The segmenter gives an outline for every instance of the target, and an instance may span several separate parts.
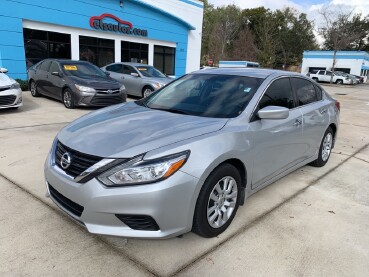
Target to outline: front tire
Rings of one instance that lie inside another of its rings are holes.
[[[314,161],[310,163],[311,166],[318,167],[323,167],[328,161],[332,150],[333,144],[334,133],[331,127],[328,127],[323,137],[319,150],[318,158]]]
[[[338,79],[336,82],[336,84],[342,85],[343,84],[343,80],[342,79]]]
[[[70,89],[65,89],[63,92],[63,96],[62,98],[64,106],[69,109],[73,109],[75,108],[74,99],[73,95]]]
[[[217,236],[226,230],[231,223],[238,209],[241,195],[241,177],[239,171],[233,166],[229,164],[222,164],[213,171],[206,180],[200,192],[196,205],[193,221],[192,231],[203,237],[209,238]]]
[[[142,91],[142,97],[144,98],[150,95],[154,90],[153,88],[149,86],[145,86]]]
[[[30,91],[32,96],[35,97],[40,97],[41,95],[38,91],[36,82],[35,81],[31,81],[30,84]]]

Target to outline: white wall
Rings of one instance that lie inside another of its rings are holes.
[[[189,31],[188,40],[187,58],[186,67],[186,73],[193,72],[191,71],[199,70],[200,65],[201,53],[201,39],[202,35],[203,13],[203,9],[199,7],[177,0],[142,0],[142,1],[166,11],[180,18],[196,28],[197,30]],[[201,2],[194,0],[189,0],[197,4],[202,4]]]

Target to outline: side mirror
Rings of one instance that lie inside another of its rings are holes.
[[[9,71],[5,68],[0,68],[0,72],[2,73],[6,73]]]
[[[135,77],[139,77],[139,74],[137,73],[131,73],[130,75]]]
[[[58,72],[51,72],[51,75],[58,76],[58,77],[62,77],[62,73]]]
[[[260,119],[284,119],[288,118],[289,114],[289,109],[285,108],[286,107],[274,106],[267,106],[258,111],[258,113],[257,114]]]

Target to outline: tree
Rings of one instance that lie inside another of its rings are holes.
[[[357,43],[360,45],[360,41],[367,36],[367,31],[358,24],[360,21],[361,15],[357,15],[353,14],[353,10],[348,11],[344,11],[341,7],[334,8],[331,6],[325,6],[319,12],[323,19],[323,25],[319,30],[319,34],[322,35],[325,40],[324,45],[325,49],[333,50],[332,72],[330,81],[332,84],[335,67],[337,61],[336,57],[339,50],[351,49],[351,47]]]

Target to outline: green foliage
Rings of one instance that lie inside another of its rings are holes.
[[[242,10],[235,5],[231,5],[215,8],[205,2],[202,49],[202,63],[205,64],[208,59],[213,59],[216,63],[220,60],[224,59],[231,60],[243,60],[256,61],[260,63],[265,67],[280,68],[300,64],[304,50],[313,50],[318,48],[313,31],[313,23],[309,21],[305,13],[299,13],[295,10],[288,8],[281,10],[272,11],[263,7]]]
[[[28,81],[26,80],[16,79],[16,80],[20,85],[22,91],[27,91],[28,89]]]

